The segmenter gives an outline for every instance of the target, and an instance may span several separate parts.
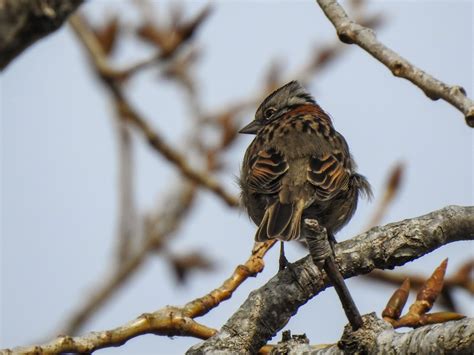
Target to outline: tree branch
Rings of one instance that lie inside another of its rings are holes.
[[[85,48],[91,60],[98,75],[104,84],[110,91],[115,101],[117,108],[123,117],[128,119],[143,135],[146,139],[151,147],[177,168],[183,176],[212,192],[223,200],[229,207],[238,207],[239,203],[237,198],[229,193],[224,188],[216,179],[205,172],[194,169],[188,162],[184,156],[172,148],[148,123],[132,106],[127,99],[120,85],[120,80],[121,76],[117,74],[119,72],[111,67],[108,61],[103,49],[92,31],[80,17],[76,15],[71,17],[70,22],[79,39]]]
[[[171,192],[168,197],[164,198],[164,207],[150,215],[145,226],[145,232],[144,239],[138,249],[128,256],[121,264],[116,267],[112,268],[110,274],[101,277],[84,303],[71,313],[60,330],[60,334],[65,334],[72,335],[76,334],[93,315],[108,300],[139,270],[150,255],[155,255],[163,250],[169,240],[170,236],[174,234],[181,224],[191,209],[195,199],[196,194],[196,190],[194,186],[190,184],[182,184],[177,187],[176,190]]]
[[[12,349],[5,349],[0,352],[3,354],[51,354],[74,353],[90,353],[101,348],[118,346],[122,345],[127,341],[137,336],[144,334],[154,334],[171,336],[180,335],[194,336],[200,338],[205,339],[215,333],[215,330],[206,326],[196,322],[192,319],[183,315],[179,308],[173,307],[167,307],[152,313],[145,313],[134,320],[122,326],[109,330],[97,332],[92,332],[82,337],[61,336],[48,343],[40,345],[28,347],[19,347]]]
[[[464,89],[459,86],[450,86],[432,76],[409,62],[394,51],[377,40],[375,33],[372,29],[363,26],[350,19],[344,9],[340,6],[336,0],[316,0],[325,14],[334,26],[341,41],[348,44],[356,44],[365,50],[371,55],[391,70],[395,76],[407,79],[420,88],[427,96],[433,100],[442,99],[454,106],[465,115],[466,122],[470,127],[474,127],[474,101],[467,97]]]
[[[446,323],[424,326],[406,333],[397,333],[388,323],[376,318],[374,314],[363,316],[366,327],[357,332],[353,332],[347,327],[342,340],[355,346],[348,350],[352,353],[389,354],[431,354],[435,348],[438,353],[447,353],[466,354],[471,353],[474,345],[474,319],[470,318]],[[272,353],[290,353],[294,355],[304,354],[321,355],[329,354],[334,355],[345,354],[336,344],[325,346],[308,344],[307,340],[298,342],[297,336],[286,342],[280,343],[272,348]]]
[[[351,239],[336,245],[335,250],[337,263],[344,278],[365,274],[376,268],[390,269],[420,257],[448,243],[461,240],[474,240],[474,207],[450,206],[426,215],[374,228]],[[331,285],[325,273],[315,267],[310,257],[307,256],[276,275],[264,286],[252,292],[244,303],[222,328],[218,334],[188,350],[188,354],[197,354],[220,350],[256,353],[276,332],[279,332],[304,303]]]
[[[194,318],[204,315],[232,296],[233,292],[247,279],[261,272],[264,267],[263,258],[269,249],[275,244],[275,239],[261,243],[255,242],[249,259],[242,265],[238,265],[231,276],[218,287],[204,296],[193,300],[182,307],[167,306],[152,313],[144,313],[134,320],[117,328],[98,332],[92,332],[83,336],[74,337],[68,336],[61,336],[46,344],[24,347],[18,347],[11,350],[7,349],[0,350],[0,354],[52,354],[73,352],[74,353],[90,353],[101,348],[119,346],[131,339],[143,334],[153,334],[171,336],[193,336],[204,340],[215,334],[216,330],[196,322]]]
[[[131,130],[117,111],[116,123],[116,130],[118,150],[118,182],[119,206],[117,235],[118,239],[116,260],[119,267],[121,263],[127,260],[133,253],[134,248],[133,241],[133,236],[137,234],[137,226],[138,226],[134,195],[134,173],[133,144]]]
[[[0,70],[5,69],[8,64],[25,49],[39,39],[58,29],[72,12],[84,1],[82,0],[38,0],[34,1],[28,0],[0,0]]]

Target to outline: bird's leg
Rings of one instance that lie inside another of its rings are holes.
[[[289,263],[285,255],[284,248],[284,242],[282,241],[280,241],[280,247],[279,266],[279,271],[281,271],[285,269],[289,264]]]
[[[333,246],[327,232],[325,228],[321,227],[316,220],[311,219],[307,219],[304,221],[307,229],[306,238],[308,246],[312,259],[316,266],[323,268],[334,287],[339,297],[346,315],[353,329],[356,330],[360,328],[363,324],[363,322],[359,312],[351,296],[343,278],[335,262]],[[335,242],[334,236],[332,236],[332,241]]]

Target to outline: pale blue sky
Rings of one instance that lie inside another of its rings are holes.
[[[106,94],[89,69],[83,52],[69,28],[65,27],[25,51],[1,76],[2,171],[1,238],[1,310],[0,348],[29,344],[54,334],[70,312],[76,309],[106,274],[113,258],[117,202],[116,188],[117,160],[112,108]],[[400,195],[385,218],[387,222],[420,215],[449,204],[473,205],[473,132],[465,125],[462,114],[443,101],[433,102],[409,82],[393,77],[391,73],[358,47],[350,46],[333,65],[312,81],[309,88],[323,108],[330,113],[338,130],[346,137],[361,171],[372,184],[377,202],[388,170],[397,161],[403,160],[407,167],[406,180]],[[257,92],[266,67],[274,57],[281,58],[291,70],[306,59],[315,42],[324,43],[337,40],[333,28],[313,1],[285,2],[241,2],[218,2],[213,13],[198,34],[197,42],[204,50],[196,70],[201,83],[200,96],[207,107],[223,107],[230,101]],[[186,286],[177,286],[166,263],[160,258],[150,259],[145,266],[85,327],[86,331],[108,329],[169,304],[180,305],[211,290],[230,274],[234,267],[247,259],[255,228],[244,215],[229,210],[211,194],[202,191],[199,196],[199,207],[179,231],[173,250],[202,249],[217,262],[218,270],[212,273],[197,273]],[[462,85],[473,97],[473,3],[468,1],[378,1],[370,5],[370,11],[383,11],[387,22],[377,34],[381,40],[414,63],[447,83]],[[188,114],[182,103],[182,93],[173,85],[157,85],[155,75],[140,75],[130,86],[130,96],[147,118],[179,148],[187,123]],[[329,343],[338,339],[346,320],[334,290],[330,289],[305,305],[286,327],[294,333],[306,333],[313,343]],[[169,189],[169,184],[177,172],[136,136],[136,200],[140,211],[148,211]],[[99,351],[105,354],[180,354],[198,340],[190,338],[171,338],[148,335],[132,340],[123,347]],[[231,299],[200,320],[207,325],[218,328],[239,306],[251,290],[266,282],[277,270],[277,249],[266,257],[267,268],[257,278],[247,281]],[[445,247],[402,268],[413,272],[428,273],[445,257],[450,256],[448,273],[474,253],[472,243],[463,242]],[[349,280],[349,286],[362,313],[381,310],[393,289],[359,279]],[[234,179],[250,137],[242,136],[226,156],[230,172],[222,175],[223,182],[231,191],[238,192]],[[136,15],[124,1],[93,1],[82,7],[96,20],[103,18],[105,9],[120,10],[132,22]],[[363,227],[374,205],[363,202],[351,223],[337,237],[343,239],[355,234]],[[146,47],[130,45],[121,61],[148,56]],[[302,257],[302,251],[297,247],[287,250],[290,261]],[[202,7],[204,2],[185,2],[190,14]],[[469,312],[467,294],[458,293],[465,312]]]

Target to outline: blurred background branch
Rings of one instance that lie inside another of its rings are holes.
[[[34,1],[24,0],[2,0],[0,3],[0,70],[4,70],[10,62],[36,41],[56,30],[62,25],[69,15],[73,13],[84,0],[38,0]]]

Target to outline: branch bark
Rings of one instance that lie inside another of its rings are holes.
[[[466,122],[470,127],[474,127],[474,101],[467,97],[464,88],[457,86],[450,86],[432,76],[409,62],[394,51],[377,40],[375,33],[372,29],[363,26],[350,19],[342,6],[340,6],[336,0],[316,0],[325,14],[334,26],[341,41],[348,44],[356,44],[367,52],[391,70],[395,76],[407,79],[422,90],[427,96],[433,100],[442,99],[455,107],[465,115]]]
[[[84,0],[0,0],[0,70],[5,69],[8,64],[25,49],[39,39],[49,34],[59,28],[71,13],[73,13]]]
[[[366,327],[357,332],[353,332],[347,327],[342,341],[349,342],[355,346],[348,351],[352,353],[389,354],[432,354],[434,348],[438,354],[450,353],[463,354],[472,353],[474,345],[474,319],[470,318],[446,323],[424,326],[406,333],[398,333],[387,323],[377,318],[372,313],[363,317]],[[302,342],[298,343],[294,338],[287,343],[279,344],[273,348],[271,353],[284,353],[295,355],[303,354],[322,355],[341,355],[345,353],[335,344],[324,346],[316,346]],[[279,352],[280,348],[285,351]]]
[[[474,207],[450,206],[426,215],[374,228],[351,239],[336,245],[335,250],[337,263],[344,278],[365,274],[376,268],[383,269],[390,269],[420,257],[448,243],[461,240],[474,240]],[[261,288],[252,292],[244,303],[215,336],[189,349],[187,354],[198,354],[222,350],[255,353],[276,333],[281,330],[304,303],[331,285],[325,273],[315,267],[309,255],[289,267],[280,272]]]

